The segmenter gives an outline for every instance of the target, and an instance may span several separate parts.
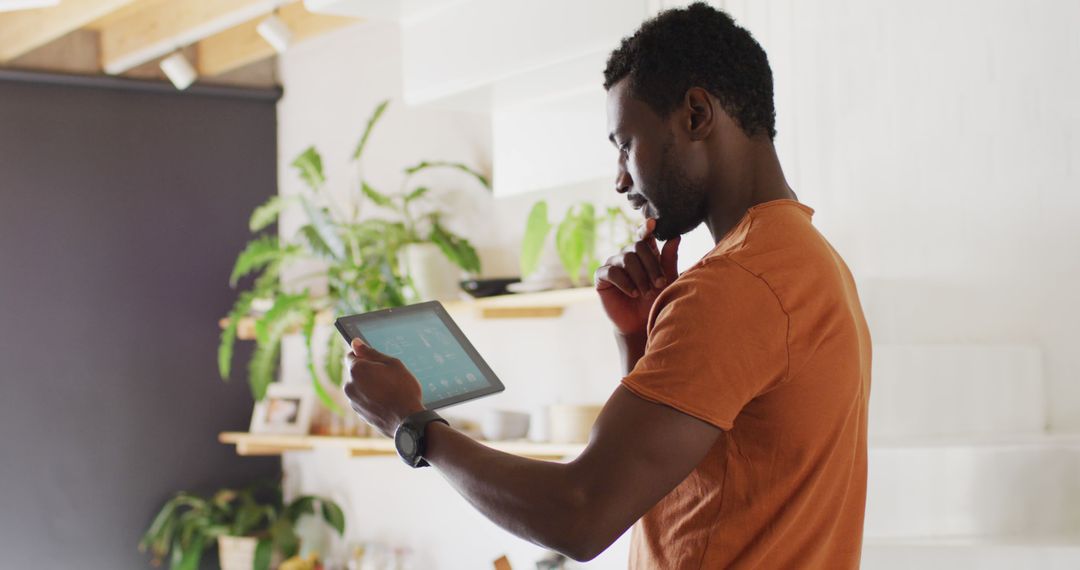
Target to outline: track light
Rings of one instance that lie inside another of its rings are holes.
[[[22,10],[55,6],[59,4],[59,0],[0,0],[0,12]]]
[[[161,61],[160,68],[178,90],[183,90],[190,86],[197,78],[197,73],[195,69],[179,50],[178,51]]]
[[[282,53],[286,51],[292,40],[292,32],[285,22],[276,16],[272,14],[258,25],[256,30],[278,53]]]

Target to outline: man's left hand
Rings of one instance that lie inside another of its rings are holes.
[[[386,436],[393,437],[398,426],[409,415],[424,410],[419,383],[400,360],[384,354],[365,344],[359,338],[352,341],[352,350],[347,356],[351,379],[344,387],[352,408],[366,421]]]

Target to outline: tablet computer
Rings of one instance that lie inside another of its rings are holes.
[[[398,358],[421,384],[423,405],[428,409],[440,408],[503,391],[504,386],[461,331],[438,300],[338,318],[335,322],[336,327],[349,343],[357,337],[380,352]]]

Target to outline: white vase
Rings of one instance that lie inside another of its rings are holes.
[[[230,536],[218,536],[219,554],[219,564],[222,570],[252,570],[254,566],[255,555],[258,539],[252,537]],[[282,561],[281,555],[275,552],[271,558],[270,568],[276,568]]]
[[[437,300],[444,301],[455,300],[459,298],[461,292],[459,284],[462,271],[448,259],[436,245],[428,243],[406,245],[401,252],[402,271],[411,277],[415,290],[421,301]]]

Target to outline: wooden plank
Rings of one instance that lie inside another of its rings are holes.
[[[57,39],[133,2],[133,0],[65,0],[56,6],[52,7],[6,13],[0,15],[0,62],[6,62]]]
[[[292,435],[258,434],[239,432],[222,432],[219,436],[220,443],[236,445],[238,455],[278,455],[284,452],[325,448],[333,448],[342,449],[352,457],[389,456],[397,454],[391,438],[377,437],[304,436]],[[495,449],[519,455],[540,459],[555,460],[577,455],[584,449],[584,444],[571,444],[541,443],[522,440],[501,442],[480,442]]]
[[[147,0],[134,9],[100,24],[102,64],[106,73],[118,74],[210,36],[271,12],[278,2],[274,0]]]
[[[200,76],[213,76],[222,74],[249,64],[276,55],[274,49],[255,30],[263,18],[257,18],[200,41],[197,45],[198,53],[198,68]],[[292,30],[294,44],[326,32],[359,22],[361,20],[352,18],[314,14],[306,10],[302,4],[298,2],[283,6],[276,15]]]

